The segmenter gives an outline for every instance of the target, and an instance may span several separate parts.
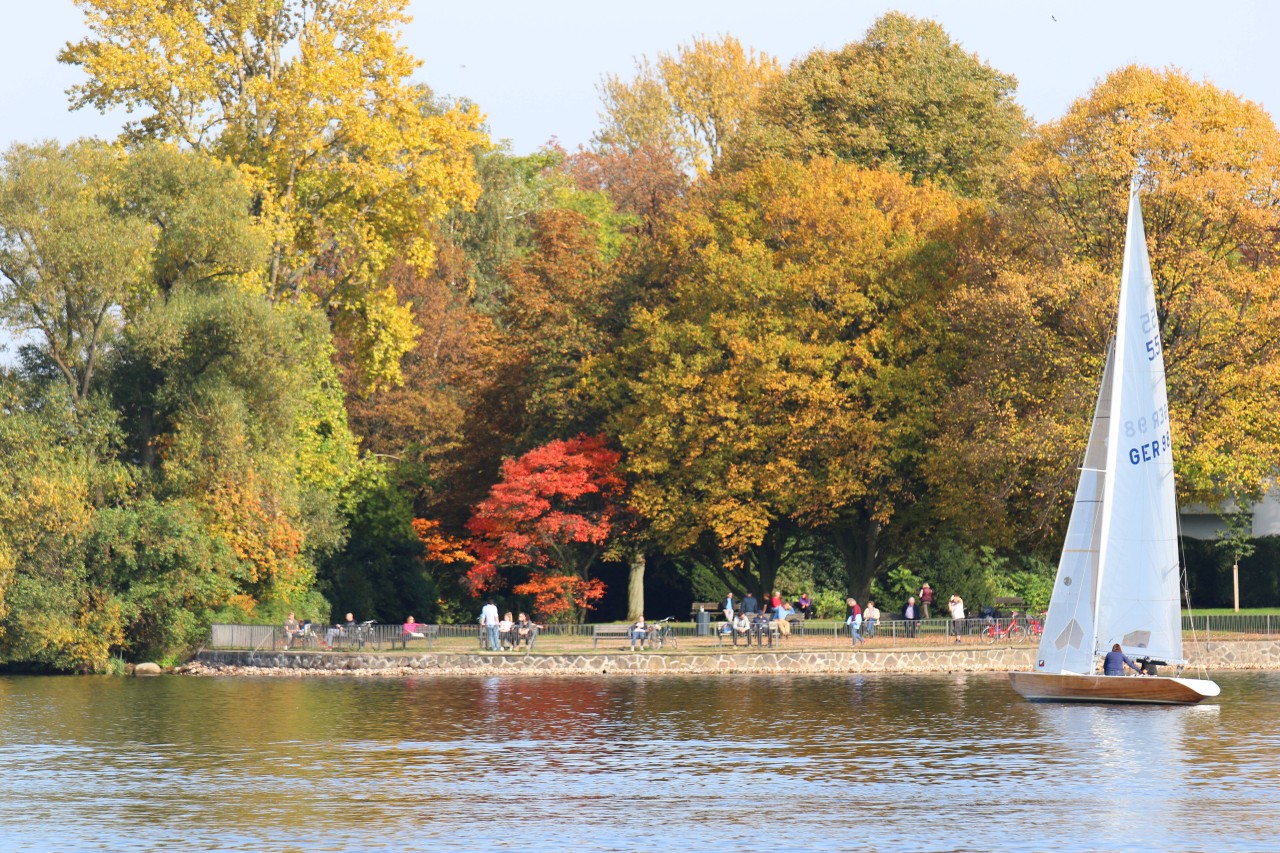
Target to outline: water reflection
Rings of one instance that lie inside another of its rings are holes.
[[[593,678],[217,679],[0,678],[0,761],[6,769],[0,808],[0,847],[6,850],[390,850],[481,845],[499,849],[632,850],[677,844],[822,850],[851,846],[861,849],[985,850],[1011,842],[1034,850],[1264,850],[1280,814],[1271,783],[1280,753],[1280,673],[1222,674],[1223,704],[1184,709],[1031,704],[1013,694],[1002,675],[907,675]]]

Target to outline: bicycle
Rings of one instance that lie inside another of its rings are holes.
[[[1033,617],[1028,614],[1025,617],[1027,623],[1026,630],[1026,639],[1032,640],[1037,639],[1042,636],[1044,628],[1043,622],[1043,618],[1046,614],[1041,613],[1040,617]]]
[[[671,623],[675,621],[675,617],[668,617],[650,625],[648,641],[649,648],[661,648],[668,643],[673,649],[678,647],[677,638]]]
[[[1002,625],[1002,621],[998,618],[993,622],[987,625],[980,633],[981,638],[990,645],[998,640],[1007,640],[1011,642],[1019,642],[1026,638],[1026,630],[1017,621],[1017,612],[1013,611],[1007,623]]]

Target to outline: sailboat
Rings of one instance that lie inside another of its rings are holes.
[[[1117,644],[1147,672],[1156,673],[1160,666],[1184,667],[1180,605],[1181,573],[1178,555],[1177,516],[1172,449],[1160,331],[1136,180],[1131,189],[1115,336],[1108,355],[1035,667],[1031,672],[1009,672],[1012,687],[1028,700],[1181,704],[1194,704],[1221,692],[1212,680],[1148,674],[1126,678],[1097,673],[1098,659]]]

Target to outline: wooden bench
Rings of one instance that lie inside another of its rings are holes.
[[[615,637],[624,639],[630,641],[631,624],[598,624],[593,627],[593,648],[598,648],[598,642],[603,637],[608,638]]]
[[[998,597],[994,598],[993,603],[997,618],[1010,618],[1010,610],[1022,609],[1024,604],[1024,598],[1013,596],[1011,597]]]
[[[439,634],[439,625],[419,625],[421,636],[425,639],[429,650],[433,648],[433,643]],[[393,650],[398,644],[400,648],[407,650],[407,643],[418,638],[402,631],[398,634],[393,636],[390,641],[390,646]]]
[[[712,602],[692,602],[691,607],[691,619],[696,621],[698,612],[703,611],[713,615],[722,613],[722,602],[710,601]]]
[[[722,646],[727,642],[735,645],[733,630],[726,630],[727,622],[721,621],[713,624],[718,646]],[[784,636],[775,621],[771,621],[767,623],[768,645],[772,646],[780,642]],[[757,645],[762,645],[764,638],[761,631],[756,630],[754,626],[748,633],[752,641]],[[748,645],[753,644],[749,641]]]

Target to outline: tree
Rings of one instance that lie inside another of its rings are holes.
[[[665,265],[656,271],[655,299],[636,311],[628,337],[610,367],[626,399],[611,424],[626,452],[625,463],[635,482],[631,504],[671,552],[723,552],[732,565],[754,558],[768,585],[796,526],[826,532],[845,546],[847,587],[863,595],[877,567],[879,532],[917,499],[922,448],[935,423],[937,305],[947,291],[964,208],[953,196],[930,187],[916,188],[899,176],[816,158],[808,164],[771,161],[707,185],[664,234]]]
[[[123,340],[113,390],[127,416],[123,424],[131,457],[147,463],[145,474],[155,496],[163,501],[185,498],[200,506],[211,534],[227,544],[239,564],[235,575],[244,608],[251,610],[260,602],[298,601],[313,589],[317,559],[340,546],[346,536],[338,502],[356,465],[355,442],[347,425],[324,318],[296,306],[274,305],[238,290],[182,288],[154,303],[130,325]]]
[[[6,381],[2,389],[3,415],[0,419],[0,474],[8,485],[0,494],[0,662],[36,664],[62,670],[95,671],[105,670],[111,648],[124,641],[124,603],[117,591],[96,576],[86,560],[86,547],[95,527],[94,497],[118,501],[128,485],[127,474],[118,467],[97,461],[111,455],[112,417],[92,397],[73,409],[69,387],[55,381],[26,383],[24,387]]]
[[[1014,99],[1016,79],[999,72],[958,46],[938,24],[892,11],[877,20],[862,39],[836,51],[814,51],[765,88],[757,110],[733,144],[727,158],[735,168],[771,155],[793,158],[830,157],[872,168],[895,169],[918,182],[927,178],[944,187],[972,197],[989,194],[1006,158],[1021,140],[1028,122]]]
[[[101,143],[82,142],[63,148],[54,142],[32,147],[16,145],[5,154],[0,174],[0,321],[18,337],[35,332],[42,355],[52,363],[69,388],[77,405],[89,395],[103,354],[112,346],[123,316],[145,301],[153,286],[149,265],[157,228],[148,218],[122,204],[119,192],[123,169],[121,153]]]
[[[603,438],[581,435],[573,439],[552,441],[502,465],[502,478],[476,508],[467,526],[472,535],[472,550],[476,560],[467,575],[475,594],[502,585],[501,573],[506,567],[527,568],[545,574],[548,570],[587,582],[591,566],[618,533],[624,485],[618,469],[619,453],[609,448]]]
[[[617,146],[602,146],[600,150],[581,150],[569,156],[566,163],[566,170],[580,189],[607,192],[619,211],[640,218],[642,234],[652,239],[676,202],[685,196],[691,180],[681,168],[679,156],[668,143],[660,140],[639,145],[630,150]]]
[[[969,279],[975,285],[957,290],[949,312],[961,377],[948,409],[954,414],[938,447],[935,489],[953,494],[953,513],[1002,520],[1011,539],[1034,544],[1068,504],[1075,463],[1083,449],[1108,339],[1113,329],[1129,184],[1135,174],[1139,180],[1166,362],[1180,501],[1217,505],[1225,499],[1257,500],[1276,474],[1280,415],[1273,404],[1280,372],[1280,346],[1274,332],[1280,313],[1280,194],[1280,135],[1263,109],[1179,72],[1132,67],[1113,72],[1060,120],[1046,125],[1013,159],[1003,194],[1007,202],[978,262],[988,275]]]
[[[286,0],[265,5],[256,0],[76,0],[85,11],[90,35],[60,52],[59,60],[85,69],[88,79],[70,89],[72,107],[118,108],[146,113],[126,127],[125,138],[173,141],[227,159],[241,167],[257,192],[259,215],[271,234],[272,248],[265,289],[273,299],[302,299],[309,293],[349,331],[371,386],[398,381],[398,360],[411,345],[415,333],[406,311],[380,277],[393,256],[401,254],[420,271],[429,270],[434,249],[427,226],[454,206],[471,204],[477,195],[471,151],[486,143],[477,109],[435,105],[429,92],[408,82],[417,62],[397,43],[396,28],[408,22],[405,0]]]
[[[678,153],[682,167],[691,173],[704,174],[717,162],[726,139],[736,132],[751,109],[760,88],[781,72],[775,58],[743,48],[736,38],[725,35],[719,39],[695,38],[690,45],[678,47],[674,54],[660,53],[655,64],[646,59],[637,60],[637,76],[629,83],[614,75],[607,76],[600,87],[604,106],[604,125],[595,138],[600,150],[635,152],[644,149],[667,148]]]

